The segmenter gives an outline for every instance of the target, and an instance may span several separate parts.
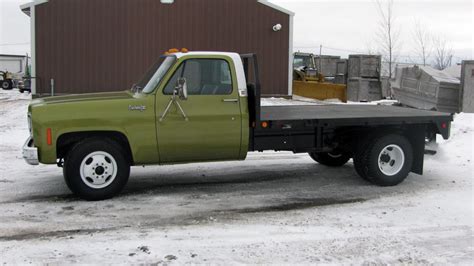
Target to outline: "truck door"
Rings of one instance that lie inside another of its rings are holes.
[[[164,87],[156,95],[156,111],[158,146],[161,163],[195,162],[206,161],[235,160],[239,158],[241,143],[242,125],[241,121],[242,117],[239,102],[239,95],[235,78],[235,71],[230,59],[222,58],[211,59],[198,57],[182,61]],[[181,107],[182,112],[177,103],[172,103],[171,107],[164,117],[162,117],[175,89],[178,78],[185,78],[188,91],[188,100],[176,100]],[[183,111],[187,118],[183,116]]]

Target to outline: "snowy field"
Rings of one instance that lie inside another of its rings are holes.
[[[468,265],[473,262],[473,185],[474,115],[457,115],[450,141],[440,141],[437,155],[426,157],[425,176],[412,175],[400,186],[387,188],[373,186],[357,177],[351,162],[339,169],[332,169],[316,164],[305,154],[294,155],[290,153],[252,153],[246,162],[234,162],[139,168],[134,168],[128,185],[122,195],[111,200],[100,202],[84,202],[71,195],[63,181],[61,169],[54,166],[28,166],[21,158],[21,147],[27,136],[26,108],[29,101],[28,95],[21,95],[16,91],[0,91],[0,264],[64,264],[68,263],[173,264],[334,264],[455,264]]]

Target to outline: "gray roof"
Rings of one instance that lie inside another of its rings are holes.
[[[257,2],[267,6],[284,13],[290,15],[288,16],[293,16],[296,14],[295,13],[276,4],[269,2],[267,1],[269,0],[257,0]],[[49,1],[47,0],[33,0],[32,2],[21,5],[20,8],[26,15],[30,16],[31,5],[32,6],[38,5],[41,4],[46,3]]]
[[[32,0],[32,2],[27,3],[20,5],[20,8],[26,15],[30,16],[31,8],[33,6],[34,6],[49,2],[47,1],[49,0]]]
[[[0,57],[11,57],[20,58],[24,58],[27,56],[25,55],[21,55],[5,54],[0,54]]]

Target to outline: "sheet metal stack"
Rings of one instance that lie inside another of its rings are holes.
[[[319,73],[323,75],[325,78],[326,82],[331,83],[336,83],[335,80],[337,73],[337,62],[340,61],[340,56],[324,55],[318,56],[320,55],[315,55],[314,59],[315,63],[315,67],[319,70],[320,70]]]
[[[381,55],[350,55],[348,61],[348,100],[357,102],[364,101],[374,101],[382,99],[384,95],[382,94],[381,71]]]

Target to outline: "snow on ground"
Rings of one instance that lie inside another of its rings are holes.
[[[279,98],[271,97],[273,98],[262,98],[261,101],[261,106],[278,106],[299,105],[319,105],[328,104],[331,102],[327,101],[323,101],[299,96],[295,96],[291,101],[291,99]]]
[[[111,263],[218,264],[422,264],[471,264],[473,260],[473,185],[474,115],[458,114],[452,130],[452,139],[439,143],[438,154],[426,159],[424,176],[411,174],[405,182],[397,187],[383,188],[370,185],[355,175],[352,163],[338,169],[329,168],[316,164],[306,154],[276,153],[251,153],[247,161],[134,168],[128,185],[122,195],[111,200],[99,202],[84,202],[71,195],[63,181],[61,169],[54,166],[30,166],[22,161],[20,149],[27,135],[26,108],[30,97],[15,92],[0,91],[0,263],[19,264]]]

